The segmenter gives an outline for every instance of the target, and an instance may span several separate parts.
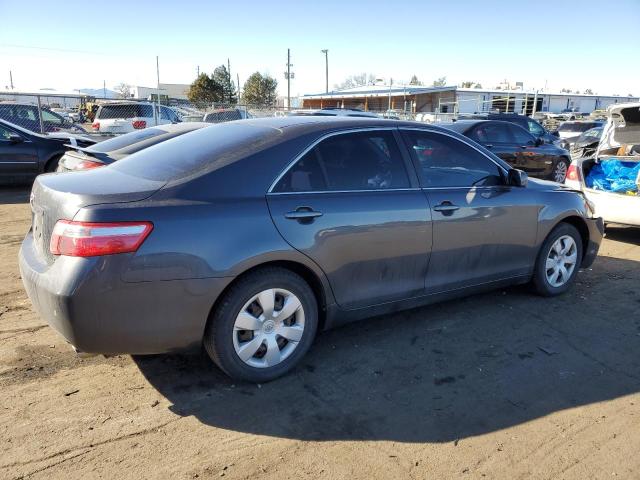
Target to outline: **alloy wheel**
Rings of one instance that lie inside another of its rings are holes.
[[[563,235],[554,242],[547,256],[545,267],[547,281],[553,287],[557,288],[563,286],[571,277],[577,263],[577,246],[574,239],[568,235]]]
[[[560,159],[556,164],[553,174],[553,178],[555,182],[560,183],[564,182],[565,178],[566,178],[567,172],[568,167],[566,162]]]
[[[247,365],[257,368],[263,368],[272,367],[279,364],[292,354],[297,347],[302,338],[305,324],[305,316],[301,301],[296,295],[285,289],[274,288],[262,291],[251,298],[242,308],[235,319],[233,331],[233,343],[236,354]]]

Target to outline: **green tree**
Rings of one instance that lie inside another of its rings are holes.
[[[237,103],[235,82],[231,78],[230,72],[225,65],[221,65],[215,69],[212,76],[213,81],[222,86],[222,97],[221,102],[231,104]]]
[[[342,83],[333,85],[335,90],[341,90],[360,86],[369,85],[373,85],[376,80],[376,75],[369,73],[362,73],[360,74],[351,76],[346,78]]]
[[[585,88],[584,94],[593,95],[593,93],[592,89],[588,88],[586,90]]]
[[[462,82],[461,87],[464,88],[472,88],[472,87],[474,84],[474,82],[470,81],[464,81],[466,82]]]
[[[221,102],[223,97],[223,86],[217,82],[211,77],[205,73],[201,73],[195,81],[191,84],[187,93],[187,97],[192,103],[201,104],[207,104]]]
[[[480,83],[476,83],[474,87],[476,89],[482,89],[482,85]]]
[[[424,84],[418,79],[418,78],[415,74],[411,77],[411,79],[408,85],[420,86]]]
[[[124,83],[120,83],[114,87],[114,91],[116,91],[118,95],[118,99],[119,98],[127,99],[131,97],[131,85]]]
[[[243,103],[250,105],[271,106],[276,103],[276,95],[277,83],[276,79],[267,74],[263,75],[259,72],[255,72],[247,79],[244,85],[242,99]]]
[[[433,87],[442,87],[446,86],[446,77],[441,77],[433,81]]]

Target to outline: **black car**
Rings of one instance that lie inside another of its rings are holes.
[[[419,306],[492,288],[531,281],[540,295],[557,296],[571,287],[580,269],[594,262],[602,237],[603,222],[595,217],[583,195],[563,185],[531,179],[466,137],[438,127],[390,120],[343,117],[274,117],[216,124],[150,147],[104,168],[37,177],[31,194],[32,228],[23,241],[19,262],[23,283],[37,311],[77,349],[86,353],[125,353],[150,354],[204,347],[215,363],[231,377],[258,382],[273,379],[298,365],[319,331],[349,321]]]
[[[103,141],[87,147],[78,146],[68,150],[60,160],[56,171],[63,172],[85,170],[105,166],[146,148],[198,129],[211,126],[211,124],[203,122],[186,122],[175,124],[161,125],[132,132]]]
[[[598,127],[592,128],[581,134],[571,147],[571,158],[585,158],[593,155],[598,147],[604,129],[603,125]]]
[[[71,144],[82,146],[88,146],[94,143],[91,139],[71,134],[60,133],[42,135],[0,119],[0,179],[4,181],[24,181],[31,180],[40,173],[55,171],[59,160],[68,148],[64,145]]]
[[[60,115],[52,111],[45,107],[41,107],[42,125],[41,125],[37,106],[33,104],[10,102],[0,103],[0,119],[34,132],[42,133],[55,132],[68,132],[82,134],[87,132],[83,128]]]
[[[570,157],[567,151],[555,145],[543,143],[541,139],[535,137],[523,128],[513,123],[501,121],[481,120],[463,120],[448,124],[441,125],[466,136],[487,148],[514,167],[525,171],[532,176],[552,180],[560,183],[564,181],[570,162]]]
[[[494,120],[510,122],[520,126],[526,130],[535,137],[542,140],[545,143],[554,143],[558,138],[557,134],[550,132],[546,129],[537,121],[527,116],[514,113],[476,113],[474,114],[463,114],[459,116],[460,120],[476,119],[483,120]]]

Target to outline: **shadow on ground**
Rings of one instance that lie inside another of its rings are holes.
[[[250,433],[306,440],[387,440],[405,442],[445,442],[499,430],[565,409],[619,397],[640,391],[640,291],[636,288],[640,279],[640,265],[633,261],[601,257],[592,271],[582,273],[574,290],[560,298],[546,299],[531,295],[524,286],[352,324],[320,335],[301,366],[291,374],[265,385],[235,384],[214,368],[205,356],[177,356],[135,357],[138,367],[154,387],[173,403],[172,410],[180,415],[194,416],[207,425]]]

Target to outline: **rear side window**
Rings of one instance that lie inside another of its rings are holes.
[[[529,132],[534,135],[536,136],[540,136],[544,135],[545,132],[542,126],[541,127],[538,123],[528,119],[527,123]]]
[[[322,141],[301,158],[284,176],[274,188],[273,192],[349,191],[406,188],[410,186],[408,175],[401,155],[392,132],[388,131],[373,131],[335,135]]]
[[[153,118],[154,117],[152,105],[143,104],[118,104],[116,105],[105,105],[101,106],[97,116],[100,119],[125,119],[139,117]]]
[[[218,123],[236,120],[238,120],[242,118],[240,111],[236,109],[232,110],[228,110],[216,112],[213,112],[206,114],[204,121],[211,123]]]
[[[506,143],[512,143],[513,141],[509,128],[510,125],[497,123],[483,123],[474,129],[471,135],[471,138],[476,141],[483,144]]]
[[[418,162],[423,187],[459,187],[490,186],[502,184],[502,175],[498,166],[478,151],[466,144],[449,136],[436,133],[411,131],[406,133],[407,140]]]

